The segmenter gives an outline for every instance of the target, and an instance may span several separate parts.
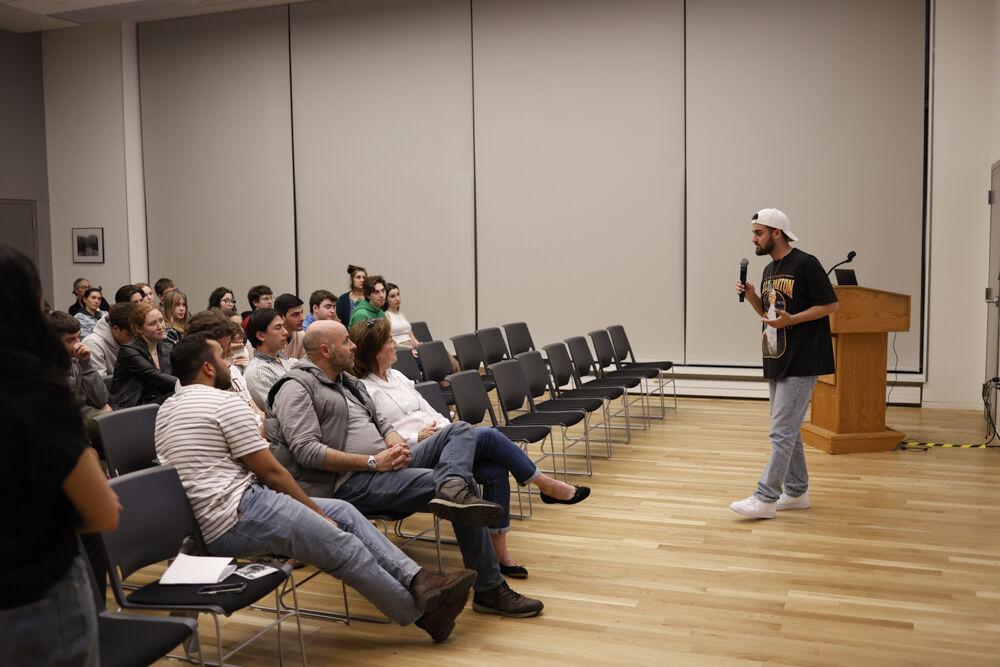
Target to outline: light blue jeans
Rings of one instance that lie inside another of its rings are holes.
[[[286,495],[259,484],[252,484],[244,493],[238,508],[238,519],[236,525],[206,546],[211,555],[241,557],[274,554],[281,554],[312,565],[340,579],[356,590],[393,621],[407,626],[422,615],[409,590],[409,584],[420,567],[393,544],[356,509],[342,500],[313,498],[326,515],[338,523],[338,528],[301,503]]]
[[[66,574],[51,586],[39,600],[20,607],[0,610],[0,665],[26,665],[52,667],[97,667],[99,660],[97,610],[88,567],[82,555],[78,555],[71,564]]]
[[[791,497],[798,497],[808,490],[808,477],[801,433],[801,428],[818,376],[800,377],[786,377],[780,380],[769,380],[771,427],[769,436],[772,446],[770,458],[760,478],[755,496],[760,500],[769,503],[776,502],[783,491]]]

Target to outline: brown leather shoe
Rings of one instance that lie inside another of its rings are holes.
[[[426,611],[442,602],[439,598],[446,597],[450,600],[462,597],[463,603],[468,597],[468,591],[475,582],[477,575],[475,571],[466,569],[445,573],[437,574],[421,568],[410,582],[409,589],[417,605],[421,610]]]
[[[478,574],[472,570],[466,570],[440,575],[432,574],[422,569],[414,577],[410,587],[416,601],[426,612],[414,623],[429,634],[435,643],[440,643],[446,640],[454,628],[456,618],[463,610],[467,602],[470,591]]]
[[[474,494],[465,480],[457,478],[450,478],[444,482],[434,498],[428,502],[428,510],[439,518],[473,527],[486,527],[494,524],[502,519],[504,512],[503,507],[496,503],[485,500]]]

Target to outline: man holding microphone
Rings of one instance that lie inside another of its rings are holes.
[[[737,293],[744,296],[763,322],[762,345],[764,375],[769,383],[771,423],[770,436],[772,447],[770,458],[759,480],[756,492],[747,498],[732,502],[729,509],[751,518],[774,518],[776,510],[809,508],[808,478],[801,434],[801,427],[818,376],[835,372],[829,316],[838,309],[837,297],[821,264],[815,257],[788,245],[799,238],[791,232],[788,217],[779,209],[767,208],[752,215],[752,239],[757,256],[769,255],[773,261],[764,269],[759,296],[750,282],[737,282]]]

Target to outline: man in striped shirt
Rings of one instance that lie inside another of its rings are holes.
[[[230,386],[229,368],[220,345],[203,334],[188,335],[174,347],[170,357],[182,386],[159,410],[155,430],[156,451],[162,464],[176,467],[211,555],[241,557],[279,553],[316,566],[348,583],[394,621],[403,626],[415,622],[437,642],[444,641],[454,627],[454,621],[465,605],[477,574],[469,569],[437,576],[421,568],[398,549],[349,504],[339,500],[309,498],[271,454],[250,408],[237,396],[225,390]]]

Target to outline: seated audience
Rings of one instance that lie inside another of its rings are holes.
[[[273,309],[257,309],[251,317],[246,336],[254,349],[254,354],[247,366],[244,375],[251,396],[254,402],[261,411],[268,415],[266,405],[268,394],[275,382],[295,366],[284,352],[287,335],[282,317]]]
[[[446,640],[465,604],[476,573],[468,570],[434,575],[413,562],[347,502],[308,497],[270,453],[268,443],[260,435],[254,415],[238,397],[226,391],[230,383],[229,368],[218,343],[200,334],[187,336],[172,349],[173,366],[181,378],[182,388],[164,403],[157,416],[155,430],[156,449],[160,462],[176,467],[211,556],[243,557],[280,553],[311,564],[349,584],[395,622],[403,626],[414,622],[438,642]]]
[[[157,298],[158,302],[162,303],[162,300],[165,294],[172,290],[176,289],[174,282],[170,278],[164,277],[160,277],[154,284],[154,291]]]
[[[3,566],[0,570],[0,665],[98,665],[99,653],[96,611],[88,567],[78,544],[77,533],[112,531],[117,527],[120,506],[107,483],[94,450],[88,447],[77,407],[65,380],[71,364],[65,349],[41,312],[42,292],[37,271],[29,258],[0,242],[0,308],[6,320],[0,332],[0,420],[4,426],[4,457],[7,470],[0,491],[7,515],[3,542]]]
[[[152,403],[161,403],[173,393],[177,380],[172,374],[169,355],[170,346],[165,342],[165,326],[161,311],[143,302],[132,307],[130,323],[133,340],[121,346],[118,355],[111,391],[111,404],[114,410]]]
[[[135,286],[140,292],[142,296],[141,301],[142,302],[154,305],[154,289],[147,284],[148,283],[140,282],[135,284]]]
[[[412,328],[408,320],[400,311],[401,301],[400,288],[391,282],[386,284],[386,302],[385,315],[391,325],[392,339],[400,346],[416,349],[419,343],[412,332]]]
[[[237,313],[236,302],[232,290],[226,287],[218,287],[211,292],[209,299],[208,308],[220,308],[227,317],[231,314]]]
[[[114,373],[120,347],[132,340],[130,317],[134,304],[125,302],[112,305],[107,316],[97,323],[93,332],[81,341],[91,350],[91,363],[100,375],[109,375]]]
[[[250,309],[240,314],[241,324],[245,330],[248,324],[250,315],[259,308],[273,308],[273,291],[268,285],[257,285],[249,289],[247,296]]]
[[[319,320],[337,320],[336,305],[337,297],[329,291],[320,289],[313,292],[310,296],[309,302],[310,312],[303,322],[302,328],[305,332],[313,322]]]
[[[356,346],[354,372],[363,382],[379,416],[387,419],[411,448],[452,423],[431,407],[415,387],[414,383],[392,367],[396,360],[396,345],[391,336],[388,322],[379,319],[372,326],[362,323],[351,328],[350,335]],[[490,428],[477,428],[476,433],[476,454],[474,476],[483,487],[483,498],[499,504],[505,510],[502,519],[490,526],[490,533],[502,573],[513,578],[527,578],[527,569],[517,563],[509,551],[506,534],[510,529],[510,493],[509,474],[513,474],[520,485],[534,484],[540,491],[544,503],[575,504],[589,496],[589,488],[573,486],[544,475],[518,446],[497,430]]]
[[[242,338],[243,330],[239,323],[232,321],[239,318],[238,314],[227,320],[218,310],[207,310],[193,316],[188,328],[188,335],[202,335],[218,343],[223,350],[223,356],[230,365],[231,386],[228,391],[238,394],[251,408],[261,422],[263,418],[263,413],[253,401],[240,367],[232,363],[232,351],[236,345],[237,336],[241,337],[239,347],[242,351]]]
[[[364,284],[367,277],[366,270],[362,267],[351,264],[347,268],[347,272],[349,276],[349,290],[339,297],[336,304],[337,319],[346,325],[349,321],[357,304],[365,298],[364,293]]]
[[[60,311],[55,311],[49,316],[51,325],[59,337],[71,361],[67,379],[67,383],[79,407],[88,439],[93,445],[99,441],[97,428],[93,418],[101,413],[112,410],[108,404],[108,390],[100,374],[93,365],[91,350],[80,339],[80,324],[78,320]]]
[[[363,384],[346,372],[354,366],[354,346],[341,322],[315,322],[306,335],[307,358],[276,382],[268,398],[270,409],[276,419],[266,425],[278,459],[287,467],[309,495],[347,500],[364,514],[407,513],[427,510],[452,522],[465,564],[478,572],[473,609],[513,617],[535,616],[543,609],[542,603],[514,592],[503,579],[486,527],[502,519],[504,508],[478,497],[478,484],[473,471],[480,446],[474,429],[465,422],[450,423],[412,447],[377,410]]]
[[[358,303],[351,316],[350,327],[361,321],[385,318],[384,308],[386,299],[385,279],[379,275],[369,277],[365,280],[364,289],[365,300]]]
[[[166,326],[166,338],[171,345],[176,343],[187,333],[188,312],[186,295],[176,289],[165,294],[161,305],[161,310]]]
[[[134,285],[124,285],[115,292],[115,303],[138,303],[143,300],[143,294],[141,290]]]
[[[69,314],[74,316],[84,308],[82,301],[84,294],[91,286],[90,281],[85,278],[79,278],[74,281],[73,287],[74,303],[66,310]],[[100,309],[106,311],[111,307],[102,297]],[[99,287],[98,291],[102,291]]]
[[[101,305],[104,301],[101,292],[98,288],[91,287],[86,290],[82,299],[83,308],[74,315],[76,319],[80,322],[82,336],[85,337],[92,333],[97,323],[107,315],[107,311],[101,309]]]
[[[293,294],[285,293],[275,299],[274,308],[284,321],[284,325],[288,335],[284,352],[290,359],[297,360],[305,356],[303,341],[304,334],[303,329],[304,314],[303,309],[303,301]]]
[[[250,355],[248,354],[244,328],[240,316],[234,315],[228,318],[229,322],[235,325],[240,331],[233,330],[232,340],[230,348],[226,353],[227,360],[228,358],[231,364],[239,367],[240,371],[244,371],[250,361]]]

